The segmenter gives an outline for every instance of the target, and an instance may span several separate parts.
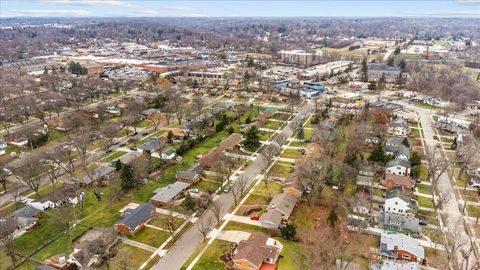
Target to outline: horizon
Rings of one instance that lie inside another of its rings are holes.
[[[51,0],[17,1],[4,0],[0,2],[0,19],[17,18],[164,18],[291,18],[317,18],[321,17],[332,18],[465,18],[476,19],[480,18],[480,0],[453,0],[436,2],[436,1],[332,1],[298,1],[294,2],[282,1],[131,1],[109,0]],[[24,6],[28,2],[28,9]]]

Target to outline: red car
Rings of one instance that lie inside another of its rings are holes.
[[[258,214],[255,214],[251,215],[250,219],[253,220],[254,220],[258,221],[260,217]]]

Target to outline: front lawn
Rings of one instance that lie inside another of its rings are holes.
[[[418,190],[419,193],[428,194],[428,195],[432,195],[431,188],[430,186],[421,184],[417,184],[416,186]]]
[[[421,207],[430,208],[434,209],[434,205],[432,199],[421,196],[417,196],[418,205]]]
[[[289,146],[298,147],[306,147],[308,144],[308,142],[298,141],[292,141],[289,145]]]
[[[121,151],[116,151],[112,153],[108,156],[101,160],[103,162],[110,162],[117,159],[126,154],[127,154],[127,152]]]
[[[476,217],[480,216],[480,207],[471,205],[467,205],[467,209],[468,215],[472,217]]]
[[[165,231],[161,231],[153,228],[145,227],[143,229],[134,236],[128,236],[129,239],[140,242],[153,247],[158,247],[166,241],[169,236],[169,233]]]
[[[206,270],[204,269],[213,270],[222,270],[226,269],[226,264],[219,257],[228,251],[230,246],[230,242],[217,239],[213,241],[201,258],[200,258],[192,269],[195,270]]]
[[[295,159],[297,159],[301,157],[302,155],[303,154],[299,151],[295,149],[286,149],[281,155],[280,157]]]
[[[283,165],[276,162],[271,168],[270,174],[275,177],[286,178],[293,170],[293,168],[289,166]]]
[[[115,270],[120,269],[138,269],[152,254],[152,253],[143,249],[128,245],[129,244],[121,243],[115,247],[116,252],[116,256],[112,258],[108,261],[109,266],[106,268]]]
[[[423,181],[430,182],[430,180],[428,176],[428,170],[426,166],[427,165],[420,165],[420,168],[418,178],[420,178],[422,182]]]
[[[261,127],[264,128],[276,130],[282,127],[285,124],[282,122],[275,121],[269,120]]]

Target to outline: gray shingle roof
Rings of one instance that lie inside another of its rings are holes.
[[[176,182],[174,183],[169,185],[165,187],[159,188],[153,192],[157,193],[150,199],[156,201],[163,203],[167,203],[169,202],[176,196],[181,192],[187,188],[190,184],[182,182]]]
[[[385,166],[387,168],[391,167],[402,166],[407,168],[411,168],[411,163],[409,161],[398,159],[388,160]]]
[[[422,231],[421,227],[419,224],[419,219],[414,217],[409,217],[402,215],[381,211],[379,213],[379,223],[382,223],[387,226],[391,226],[400,229],[404,230],[408,230],[415,233],[421,233]]]
[[[140,225],[146,222],[149,218],[152,212],[153,210],[154,212],[155,207],[154,205],[149,203],[139,205],[136,209],[125,211],[124,218],[117,222],[116,224],[123,224],[133,231],[134,230]]]
[[[416,256],[418,259],[423,260],[425,257],[425,253],[424,248],[420,246],[418,241],[415,239],[410,237],[403,234],[387,234],[383,233],[381,237],[380,244],[382,253],[386,253],[394,250],[395,246],[400,250],[406,251]]]

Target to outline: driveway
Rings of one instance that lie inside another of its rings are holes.
[[[228,231],[222,231],[217,235],[217,239],[238,243],[243,240],[247,240],[250,237],[251,233],[246,232],[242,231],[230,230]]]

